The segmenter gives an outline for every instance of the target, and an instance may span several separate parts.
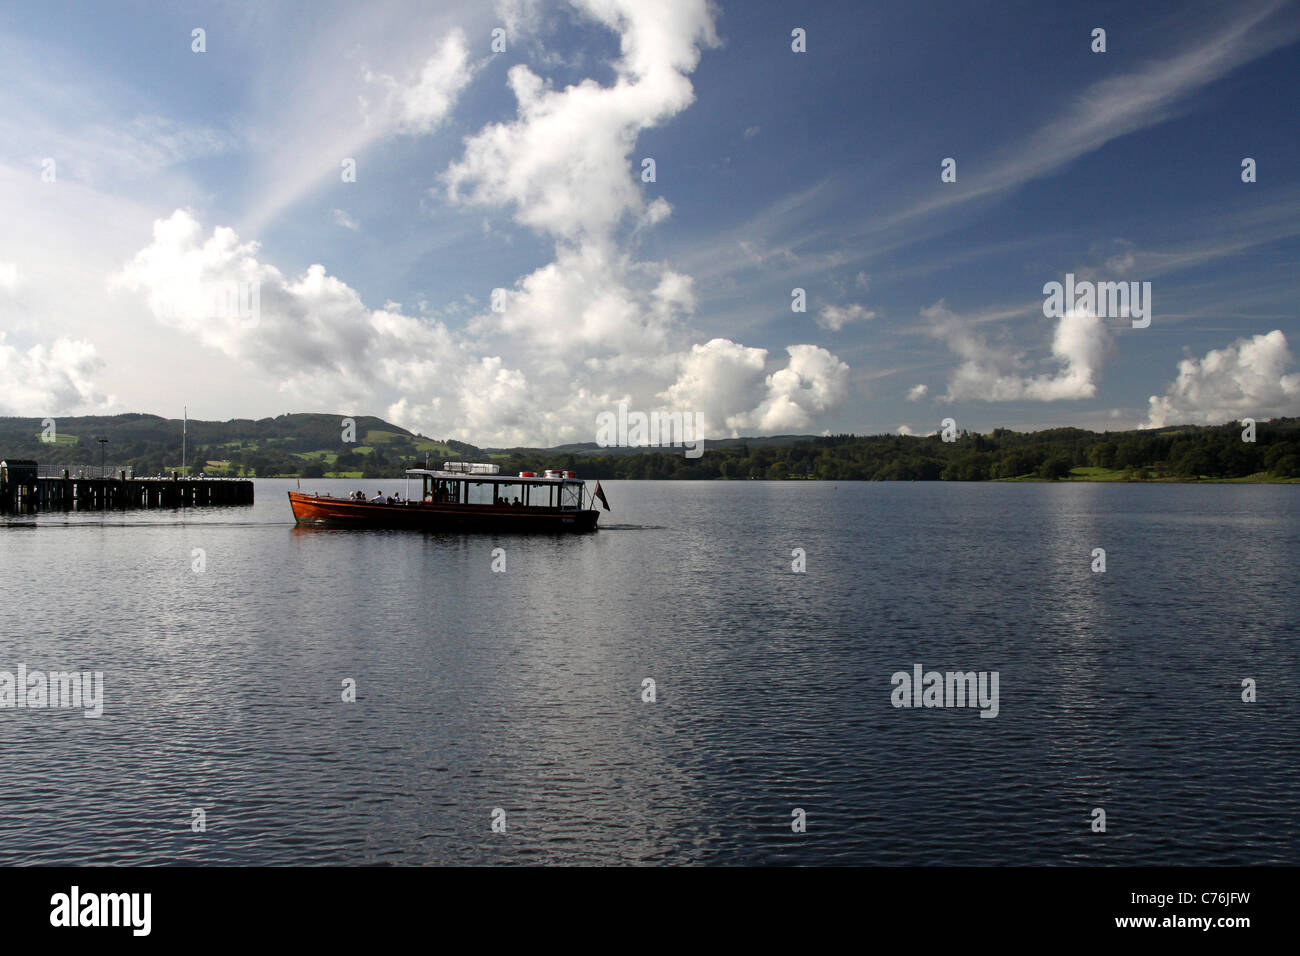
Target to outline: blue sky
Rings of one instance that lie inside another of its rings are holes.
[[[0,415],[139,411],[221,418],[313,411],[380,415],[429,434],[492,444],[593,441],[596,415],[615,406],[702,412],[709,434],[934,431],[945,416],[968,428],[1127,427],[1300,414],[1300,375],[1294,360],[1300,215],[1297,3],[1004,3],[809,4],[688,0],[486,3],[40,4],[0,11],[0,332]],[[1150,327],[1085,310],[1057,320],[1043,315],[1043,285],[1069,273],[1082,280],[1151,283]],[[259,290],[255,318],[213,309],[214,290]],[[956,159],[956,182],[940,181],[943,158]],[[1244,157],[1256,160],[1257,182],[1242,182]],[[791,311],[793,288],[806,290],[806,312]],[[793,29],[806,31],[806,53],[791,50]],[[356,160],[356,182],[343,182],[341,161]],[[1106,30],[1106,52],[1092,52],[1094,28]],[[205,52],[193,52],[192,29],[205,30]],[[641,177],[645,157],[655,159],[655,182]]]

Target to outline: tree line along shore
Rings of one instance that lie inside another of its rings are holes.
[[[189,421],[186,427],[187,473],[213,476],[399,478],[406,468],[453,459],[497,462],[505,473],[551,467],[577,471],[582,478],[674,480],[932,480],[1237,481],[1286,482],[1300,479],[1300,419],[1286,418],[1258,422],[1251,442],[1241,423],[1104,432],[1065,427],[1023,433],[1000,427],[989,433],[958,432],[954,441],[932,436],[871,435],[783,436],[705,441],[702,455],[687,458],[684,448],[600,448],[591,443],[545,448],[486,448],[456,440],[427,438],[375,417],[299,414],[259,420]],[[58,419],[0,418],[0,457],[36,459],[44,467],[130,467],[136,475],[168,474],[181,468],[181,421],[147,414]]]

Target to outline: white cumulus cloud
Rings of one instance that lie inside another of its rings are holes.
[[[876,313],[856,303],[846,306],[828,305],[821,309],[815,320],[820,327],[832,331],[841,331],[845,325],[853,322],[866,321],[874,318]]]
[[[640,410],[702,411],[708,435],[804,428],[843,399],[849,368],[827,350],[811,345],[790,345],[786,366],[770,370],[766,351],[719,338],[691,346],[685,320],[695,303],[691,278],[658,265],[601,259],[594,246],[572,251],[521,281],[505,314],[483,313],[458,332],[431,318],[408,316],[396,302],[371,309],[351,287],[317,263],[293,277],[258,259],[259,246],[220,226],[207,235],[191,212],[180,210],[155,223],[153,240],[114,277],[113,288],[139,295],[159,322],[195,336],[203,345],[238,360],[301,407],[338,409],[383,408],[391,421],[430,434],[501,445],[591,441],[597,414],[625,400]]]
[[[140,251],[112,282],[113,287],[142,294],[157,321],[194,335],[207,346],[248,363],[275,379],[280,391],[321,407],[335,408],[372,399],[379,392],[397,387],[416,389],[433,382],[456,365],[457,350],[444,326],[406,316],[391,309],[368,309],[354,290],[316,264],[294,278],[257,259],[258,244],[241,241],[231,228],[219,227],[208,237],[192,214],[180,209],[169,218],[155,223],[152,243]],[[253,316],[228,303],[249,305],[252,301],[256,289],[257,314]]]
[[[663,394],[673,408],[703,413],[706,433],[734,437],[744,433],[771,433],[808,427],[820,414],[842,401],[847,390],[849,367],[824,348],[805,344],[786,347],[790,359],[785,367],[766,375],[767,350],[747,347],[724,338],[718,338],[694,347],[681,359],[678,380]]]
[[[681,360],[679,377],[664,394],[670,406],[703,414],[706,434],[734,436],[749,425],[749,412],[764,400],[764,373],[767,353],[765,349],[746,347],[725,338],[715,338],[706,343],[693,346]]]
[[[650,5],[631,0],[575,0],[578,9],[621,35],[622,58],[615,64],[617,81],[608,87],[589,79],[557,91],[524,64],[512,66],[507,78],[518,105],[514,121],[488,125],[467,140],[463,158],[452,165],[444,176],[451,199],[483,205],[513,205],[516,220],[546,234],[565,239],[603,240],[626,216],[643,214],[646,202],[632,171],[632,149],[641,130],[664,123],[690,105],[695,95],[688,75],[698,63],[702,47],[716,43],[711,10],[706,0],[682,0]],[[667,208],[661,203],[652,217],[662,218]]]
[[[39,343],[23,351],[6,343],[6,334],[0,330],[0,415],[41,416],[63,414],[91,414],[111,409],[113,399],[99,392],[92,377],[103,366],[92,343],[79,339],[59,338],[48,346]]]
[[[473,78],[474,69],[470,63],[466,38],[462,30],[454,29],[446,35],[434,53],[425,61],[416,77],[404,83],[389,75],[366,71],[364,79],[379,88],[382,94],[373,102],[363,96],[363,108],[370,123],[394,129],[400,133],[419,134],[431,132],[446,119],[464,89]]]
[[[949,379],[944,401],[975,400],[996,402],[1015,401],[1054,401],[1090,398],[1096,394],[1097,379],[1111,342],[1110,332],[1100,318],[1083,312],[1071,311],[1057,320],[1051,344],[1051,357],[1057,367],[1051,371],[1034,374],[1024,349],[990,343],[965,320],[939,303],[921,313],[931,322],[931,335],[944,341],[962,361]]]
[[[1178,363],[1176,378],[1161,396],[1150,396],[1147,428],[1186,423],[1217,424],[1246,417],[1258,419],[1300,415],[1300,373],[1286,373],[1295,363],[1282,330],[1274,330],[1268,333],[1240,339],[1221,349],[1210,350],[1203,358],[1188,357]]]
[[[751,417],[758,432],[767,433],[806,428],[822,413],[842,402],[847,391],[850,368],[826,349],[812,345],[789,345],[786,350],[790,357],[788,365],[769,376],[766,381],[768,395]]]

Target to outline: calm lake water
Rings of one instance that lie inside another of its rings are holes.
[[[93,720],[67,710],[0,709],[0,864],[396,863],[1207,864],[1300,863],[1300,698],[1297,650],[1300,490],[1297,486],[929,483],[604,482],[613,509],[595,535],[539,538],[294,529],[285,494],[294,481],[261,480],[255,507],[52,515],[0,525],[0,669],[102,670],[105,715]],[[927,670],[999,672],[999,714],[990,720],[971,708],[895,708],[891,675],[919,664]],[[303,487],[346,493],[358,482],[303,481]],[[1093,808],[1106,810],[1106,833],[1091,832]],[[399,490],[401,482],[368,480],[366,492]],[[1242,702],[1242,679],[1256,680],[1258,701]],[[1090,570],[1096,547],[1106,549],[1106,573]],[[807,832],[791,832],[793,810],[806,811]],[[805,550],[806,573],[792,573],[793,549]],[[506,833],[491,831],[493,809],[505,810]],[[506,572],[493,573],[493,548],[505,549]],[[194,808],[205,810],[207,832],[192,832]],[[342,701],[343,680],[356,680],[356,703]],[[656,702],[642,702],[643,679],[655,680]],[[195,572],[193,549],[204,549],[206,570]]]

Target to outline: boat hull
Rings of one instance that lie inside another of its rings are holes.
[[[302,526],[408,529],[423,531],[556,533],[596,531],[599,512],[592,510],[568,510],[545,508],[516,508],[466,504],[453,506],[414,502],[391,505],[291,492],[287,493],[296,522]]]

